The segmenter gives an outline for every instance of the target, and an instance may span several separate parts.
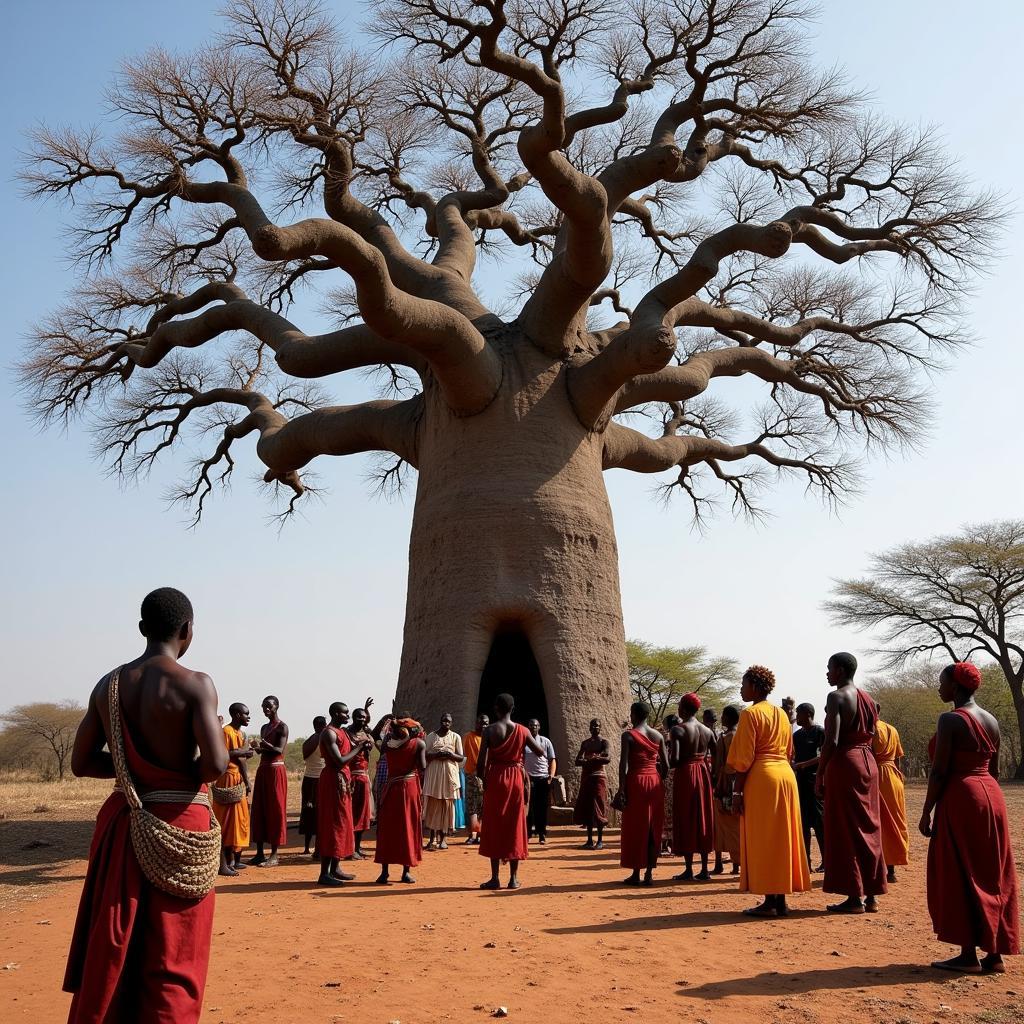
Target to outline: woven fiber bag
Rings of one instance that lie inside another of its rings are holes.
[[[111,734],[110,747],[118,783],[129,805],[130,813],[130,832],[133,848],[144,875],[155,887],[171,895],[190,900],[202,899],[213,889],[218,872],[222,837],[219,824],[211,812],[211,826],[209,832],[196,832],[171,825],[145,809],[128,770],[124,749],[118,687],[120,668],[110,676],[108,700]],[[182,802],[189,802],[187,794],[182,794]],[[173,798],[176,794],[168,793],[164,795]]]
[[[241,781],[235,785],[230,787],[220,787],[213,785],[209,787],[211,795],[214,801],[223,805],[228,805],[241,802],[245,795],[245,783]]]

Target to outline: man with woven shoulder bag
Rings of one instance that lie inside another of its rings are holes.
[[[160,588],[143,599],[139,629],[147,641],[143,654],[103,677],[93,691],[72,750],[72,770],[76,776],[116,779],[114,791],[99,811],[63,987],[73,994],[68,1024],[86,1021],[144,1021],[148,1024],[191,1024],[199,1020],[206,980],[214,911],[213,886],[220,863],[221,831],[212,813],[206,787],[226,771],[228,757],[217,715],[217,695],[211,678],[179,665],[193,637],[193,609],[186,595],[172,588]]]

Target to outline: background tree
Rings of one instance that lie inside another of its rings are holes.
[[[873,677],[868,684],[869,691],[882,706],[882,718],[894,725],[899,731],[906,756],[905,771],[908,778],[925,778],[929,768],[928,744],[935,732],[937,717],[949,708],[938,697],[937,675],[946,662],[916,664],[893,674]],[[982,703],[1000,720],[1002,739],[1000,754],[1000,775],[1013,778],[1021,765],[1021,742],[1011,692],[999,665],[989,664],[982,668],[983,684]]]
[[[1020,739],[1024,726],[1024,521],[1017,520],[967,526],[960,533],[921,543],[908,544],[872,557],[867,577],[839,582],[827,609],[838,624],[874,631],[884,645],[877,651],[885,667],[898,669],[921,656],[945,655],[951,660],[968,660],[978,653],[991,657],[1002,673],[1005,685],[991,694],[1009,691],[1015,720],[1013,733]],[[1024,767],[1017,758],[1016,778],[1024,778]],[[1002,723],[1010,721],[1004,697]]]
[[[702,646],[682,648],[660,647],[632,638],[626,642],[630,684],[634,699],[647,703],[652,709],[651,723],[657,725],[669,713],[675,712],[680,698],[688,692],[699,693],[703,704],[721,712],[721,707],[739,698],[736,683],[738,663],[731,658],[710,656]],[[621,714],[615,724],[623,718]]]
[[[104,130],[40,129],[23,174],[30,195],[75,199],[70,255],[86,272],[76,294],[38,325],[21,369],[31,404],[44,421],[91,415],[100,452],[119,473],[138,474],[189,438],[199,448],[175,497],[199,513],[214,487],[229,480],[244,442],[253,442],[266,484],[285,493],[287,513],[310,488],[309,466],[318,456],[382,452],[382,488],[418,469],[398,702],[431,721],[448,709],[466,722],[498,683],[487,657],[499,635],[522,637],[512,676],[536,675],[556,748],[571,749],[592,714],[616,721],[629,694],[615,539],[603,472],[671,473],[665,492],[687,495],[699,520],[720,490],[740,514],[762,515],[759,489],[773,475],[798,475],[829,504],[850,493],[864,444],[916,443],[925,402],[918,374],[961,343],[960,299],[1005,209],[993,196],[974,194],[930,131],[886,122],[837,71],[816,67],[806,30],[811,8],[795,0],[373,0],[368,25],[385,46],[351,50],[319,7],[307,0],[232,0],[221,37],[189,55],[156,49],[125,63],[108,96],[112,117]],[[337,374],[378,369],[387,396],[349,405],[331,402]],[[315,289],[335,322],[322,332],[300,328],[288,308],[302,287]],[[494,289],[475,271],[489,257]]]
[[[70,767],[70,757],[76,731],[85,709],[72,700],[56,703],[36,703],[16,706],[0,716],[0,765],[7,768],[37,767],[45,778],[63,780]]]

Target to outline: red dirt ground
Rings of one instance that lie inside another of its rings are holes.
[[[785,921],[746,920],[737,913],[752,902],[726,874],[705,885],[670,883],[677,861],[662,862],[653,891],[622,888],[616,836],[602,853],[581,852],[576,830],[556,830],[547,847],[533,847],[521,874],[526,887],[518,893],[480,893],[475,887],[486,875],[486,864],[474,850],[457,844],[447,852],[426,854],[415,887],[372,885],[377,869],[370,861],[353,865],[358,880],[340,892],[316,889],[314,864],[290,848],[278,870],[251,870],[218,886],[214,947],[206,997],[205,1022],[269,1019],[291,1022],[365,1022],[369,1024],[484,1021],[499,1007],[507,1007],[509,1019],[534,1022],[619,1021],[796,1024],[883,1022],[894,1024],[1019,1024],[1024,1021],[1024,964],[1013,959],[1005,976],[959,978],[931,971],[926,963],[950,952],[934,941],[925,905],[923,838],[914,835],[912,858],[877,916],[838,919],[825,916],[818,874],[815,892],[793,899],[793,915]],[[12,857],[12,843],[63,823],[23,819],[0,822],[0,859],[16,867],[0,870],[3,911],[0,917],[0,1021],[64,1021],[69,998],[58,990],[84,866],[80,858],[89,823],[82,823],[70,839]],[[1024,851],[1024,786],[1008,789],[1018,862]],[[911,820],[916,822],[923,791],[909,791]],[[47,868],[44,856],[52,846],[58,862]]]

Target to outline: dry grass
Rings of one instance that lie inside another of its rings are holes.
[[[110,780],[69,778],[59,782],[42,782],[30,772],[0,772],[0,820],[18,819],[33,815],[52,815],[67,820],[82,820],[94,817],[99,807],[109,794],[113,785]]]

